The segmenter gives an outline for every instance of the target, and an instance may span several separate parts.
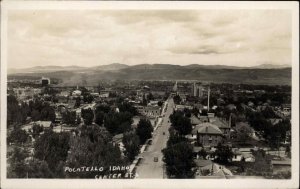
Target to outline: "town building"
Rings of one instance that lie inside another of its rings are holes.
[[[205,146],[216,146],[223,141],[224,136],[222,131],[219,128],[219,127],[211,123],[205,122],[207,123],[202,123],[196,126],[195,127],[192,131],[192,135],[196,135],[198,144]]]
[[[138,108],[139,113],[145,116],[150,117],[156,117],[160,116],[161,110],[162,109],[158,106],[145,106],[147,107],[142,107]]]
[[[42,76],[41,81],[42,86],[45,86],[50,85],[50,78],[47,78],[43,77]]]
[[[26,87],[24,88],[15,88],[13,89],[14,93],[18,99],[22,100],[32,98],[36,95],[38,95],[42,93],[42,89],[36,88],[32,88]]]

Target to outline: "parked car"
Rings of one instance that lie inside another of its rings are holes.
[[[158,157],[154,157],[154,162],[158,162]]]

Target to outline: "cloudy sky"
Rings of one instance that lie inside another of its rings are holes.
[[[151,10],[87,10],[83,11],[73,10],[16,10],[8,12],[8,68],[20,68],[51,65],[68,66],[72,65],[83,66],[94,66],[115,63],[121,63],[131,65],[148,63],[153,64],[157,63],[164,64],[177,64],[181,65],[194,64],[212,65],[217,64],[239,66],[254,66],[262,64],[291,64],[291,12],[283,10]]]

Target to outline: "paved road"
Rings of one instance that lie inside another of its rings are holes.
[[[170,126],[169,118],[170,114],[172,114],[174,106],[174,102],[172,98],[167,99],[168,104],[166,110],[164,114],[165,114],[162,121],[162,125],[158,127],[156,131],[154,131],[152,143],[152,145],[148,146],[147,150],[141,154],[139,155],[144,157],[141,161],[139,165],[138,164],[136,172],[138,175],[137,179],[138,178],[162,178],[165,176],[163,167],[164,163],[162,160],[163,156],[161,150],[166,147],[166,144],[169,136],[169,132],[168,130]],[[158,162],[154,162],[154,157],[158,157]],[[165,132],[165,135],[163,135],[163,132]]]

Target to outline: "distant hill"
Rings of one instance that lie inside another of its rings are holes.
[[[112,63],[114,64],[103,65],[95,67],[92,67],[99,70],[118,70],[123,69],[129,67],[128,65],[124,64],[116,63]]]
[[[113,64],[87,68],[88,67],[74,67],[70,68],[62,67],[43,67],[31,69],[30,72],[20,72],[9,74],[10,77],[17,76],[32,76],[56,78],[61,80],[63,85],[73,85],[85,83],[93,86],[102,80],[197,80],[205,82],[228,83],[238,83],[261,84],[291,85],[291,68],[250,68],[216,65],[212,66],[202,65],[191,65],[185,66],[165,64],[143,64],[131,66],[116,63]]]
[[[288,68],[291,66],[285,65],[280,65],[266,64],[261,64],[261,65],[253,67],[253,68],[262,69],[279,69],[284,68]]]

